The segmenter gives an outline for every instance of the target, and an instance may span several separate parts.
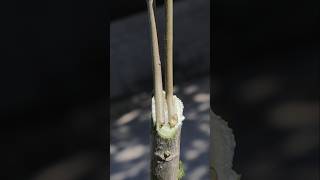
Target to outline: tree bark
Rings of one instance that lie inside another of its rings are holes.
[[[158,134],[157,130],[155,129],[152,130],[152,155],[151,172],[152,176],[151,179],[154,180],[175,180],[179,179],[179,167],[180,145],[180,141],[181,127],[180,127],[176,129],[175,135],[171,138],[165,138]]]

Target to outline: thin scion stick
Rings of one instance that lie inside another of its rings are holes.
[[[147,0],[148,6],[149,19],[151,32],[152,48],[153,69],[154,77],[154,90],[155,104],[157,127],[161,127],[164,123],[164,118],[163,99],[164,101],[163,94],[162,79],[161,64],[159,52],[159,47],[158,43],[157,30],[154,12],[153,7],[153,0]]]
[[[166,32],[165,36],[166,48],[166,87],[165,85],[166,91],[166,100],[168,108],[168,118],[170,126],[173,127],[177,124],[177,119],[173,103],[173,0],[165,0],[166,23]]]

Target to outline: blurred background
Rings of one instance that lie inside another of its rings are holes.
[[[213,0],[213,14],[212,25],[213,39],[211,89],[211,104],[213,111],[228,121],[234,132],[237,143],[234,162],[236,171],[242,175],[242,179],[249,180],[282,180],[286,179],[295,180],[305,179],[312,180],[319,180],[319,78],[320,54],[318,34],[319,26],[319,3],[315,1],[253,1]]]
[[[1,48],[0,73],[0,106],[1,134],[1,150],[0,157],[2,165],[0,179],[17,180],[79,180],[106,179],[106,153],[108,149],[106,145],[107,121],[107,96],[108,92],[107,83],[106,41],[108,32],[106,14],[105,3],[97,1],[71,1],[49,0],[47,1],[4,1],[0,3],[0,20],[1,24],[0,43]]]

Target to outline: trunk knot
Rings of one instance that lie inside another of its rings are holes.
[[[164,158],[167,159],[168,159],[171,154],[169,151],[165,151],[164,154]]]

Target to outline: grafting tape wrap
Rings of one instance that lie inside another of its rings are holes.
[[[159,135],[160,135],[165,138],[170,138],[176,131],[176,130],[182,126],[182,123],[185,118],[185,117],[183,114],[183,109],[184,107],[182,102],[178,97],[174,95],[173,98],[173,104],[175,108],[177,114],[178,120],[176,125],[175,126],[171,128],[168,124],[168,114],[167,105],[165,99],[163,100],[164,104],[164,108],[165,124],[162,128],[158,129],[157,128]],[[152,113],[153,125],[156,126],[156,115],[155,110],[156,112],[155,105],[155,101],[153,96],[152,101]],[[165,92],[162,93],[164,93],[163,97],[165,97]]]

